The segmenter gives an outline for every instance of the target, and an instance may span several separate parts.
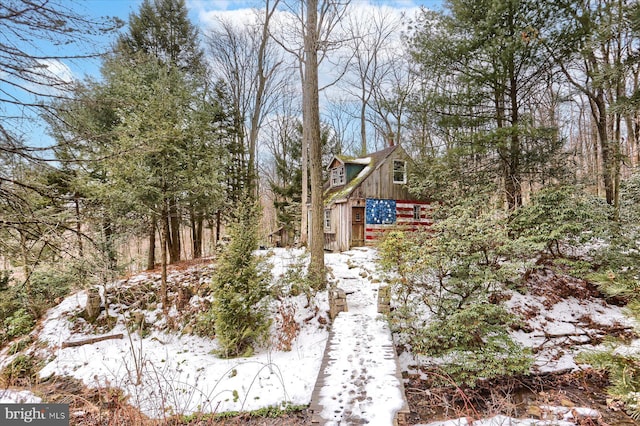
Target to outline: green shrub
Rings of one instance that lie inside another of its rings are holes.
[[[458,383],[472,385],[479,379],[529,371],[531,356],[509,337],[508,328],[515,320],[503,307],[488,302],[506,286],[518,280],[524,270],[530,266],[527,255],[531,253],[531,246],[509,239],[505,218],[498,211],[482,211],[477,206],[486,204],[476,202],[446,209],[446,215],[437,220],[429,232],[406,233],[399,231],[390,233],[380,246],[381,264],[383,269],[391,273],[393,311],[389,317],[391,329],[414,354],[438,357],[435,362]]]
[[[35,271],[31,276],[29,290],[24,289],[25,297],[29,302],[29,309],[34,317],[39,319],[46,310],[55,305],[56,301],[68,294],[71,288],[71,285],[75,280],[74,276],[66,271],[62,270],[47,269]]]
[[[0,276],[0,334],[0,345],[11,339],[28,333],[33,329],[36,320],[40,318],[46,311],[57,303],[61,298],[69,293],[74,276],[63,270],[41,269],[33,272],[28,283],[24,283],[9,285],[11,276],[4,272]]]
[[[5,335],[7,339],[10,339],[27,334],[32,330],[35,325],[35,321],[32,315],[24,308],[20,308],[7,318],[5,319],[4,324]]]
[[[3,291],[7,289],[12,280],[12,275],[10,271],[4,270],[0,270],[0,291]]]
[[[24,386],[36,383],[38,376],[38,372],[41,367],[41,362],[32,356],[21,354],[18,355],[0,371],[0,380],[4,386]]]
[[[271,296],[277,299],[289,297],[295,297],[301,294],[305,295],[309,303],[316,292],[313,288],[311,283],[306,273],[306,267],[305,254],[290,264],[282,276],[278,277],[270,287]]]
[[[12,343],[7,352],[9,356],[10,355],[14,355],[24,350],[28,347],[33,343],[33,339],[29,336],[26,337],[21,339],[16,341],[17,342]]]
[[[196,335],[206,337],[215,337],[215,319],[214,315],[211,310],[198,314],[194,326],[193,331]]]
[[[549,253],[554,256],[561,256],[561,243],[578,243],[587,241],[605,234],[609,219],[612,214],[611,208],[601,199],[578,192],[574,186],[559,186],[546,188],[534,194],[529,204],[514,211],[509,220],[510,233],[516,237],[526,239],[534,243],[542,244]]]
[[[500,306],[485,303],[467,306],[453,313],[446,319],[432,322],[414,335],[410,345],[416,354],[439,357],[444,361],[439,365],[456,383],[474,386],[478,379],[483,378],[487,379],[499,376],[527,373],[532,363],[531,353],[513,341],[508,334],[507,328],[515,322],[515,318]]]

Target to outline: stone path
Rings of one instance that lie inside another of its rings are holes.
[[[320,371],[312,397],[313,423],[327,425],[347,425],[370,424],[378,426],[402,424],[404,415],[409,413],[390,331],[386,322],[377,311],[377,295],[378,285],[372,278],[373,271],[366,271],[366,265],[371,263],[371,256],[375,256],[375,251],[362,248],[348,253],[352,255],[350,265],[336,264],[338,257],[327,253],[325,262],[335,276],[335,285],[347,293],[348,312],[340,312],[333,322]]]

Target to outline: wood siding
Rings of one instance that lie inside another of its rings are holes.
[[[393,160],[399,160],[408,162],[410,161],[403,150],[396,150],[381,164],[362,182],[359,188],[362,197],[367,198],[407,200],[417,200],[409,192],[405,184],[393,183]]]
[[[405,174],[410,172],[412,161],[401,146],[395,146],[370,154],[368,167],[362,161],[367,159],[358,159],[352,162],[334,158],[330,167],[345,165],[350,173],[347,173],[348,178],[345,184],[338,187],[325,186],[325,210],[329,210],[331,215],[331,226],[325,229],[324,249],[332,252],[349,250],[352,246],[362,244],[362,240],[352,234],[356,229],[361,236],[360,224],[354,224],[354,207],[363,208],[365,213],[364,234],[364,244],[372,244],[388,230],[400,228],[412,230],[423,229],[431,225],[429,203],[410,194],[405,183],[394,183],[394,161],[405,161]],[[382,221],[375,215],[379,213],[376,206],[387,206]],[[413,217],[415,205],[420,205],[421,210],[418,218]],[[372,204],[371,209],[366,206],[372,201],[379,204]],[[362,171],[359,176],[355,171]],[[391,218],[387,222],[387,215]]]

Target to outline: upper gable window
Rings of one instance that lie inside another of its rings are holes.
[[[346,166],[343,165],[336,167],[331,170],[331,187],[335,186],[344,185],[346,182],[345,167]]]
[[[401,160],[393,160],[393,183],[403,184],[407,182],[406,175],[406,162]]]

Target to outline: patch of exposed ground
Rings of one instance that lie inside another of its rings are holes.
[[[515,418],[528,418],[546,420],[561,420],[570,416],[575,424],[580,426],[637,425],[632,419],[607,399],[606,388],[609,384],[606,375],[591,369],[581,371],[558,373],[543,373],[526,376],[502,378],[481,382],[474,388],[442,387],[434,386],[427,372],[407,378],[406,392],[411,411],[410,424],[425,423],[454,418],[466,418],[474,420],[503,415]]]
[[[501,415],[517,418],[560,420],[569,418],[579,426],[637,425],[616,402],[608,398],[606,392],[609,383],[607,375],[584,366],[576,367],[574,356],[581,351],[602,343],[605,338],[612,337],[627,341],[638,337],[631,325],[622,318],[611,320],[609,303],[592,283],[571,276],[557,266],[545,265],[526,275],[526,280],[519,294],[503,295],[507,305],[524,320],[514,333],[531,348],[536,361],[532,374],[519,377],[510,377],[479,382],[475,388],[442,387],[436,386],[431,378],[441,375],[439,371],[422,369],[406,378],[406,392],[411,411],[410,424],[424,423],[455,418],[481,419]],[[617,300],[611,302],[617,305],[621,302]],[[574,311],[571,307],[581,307]]]

